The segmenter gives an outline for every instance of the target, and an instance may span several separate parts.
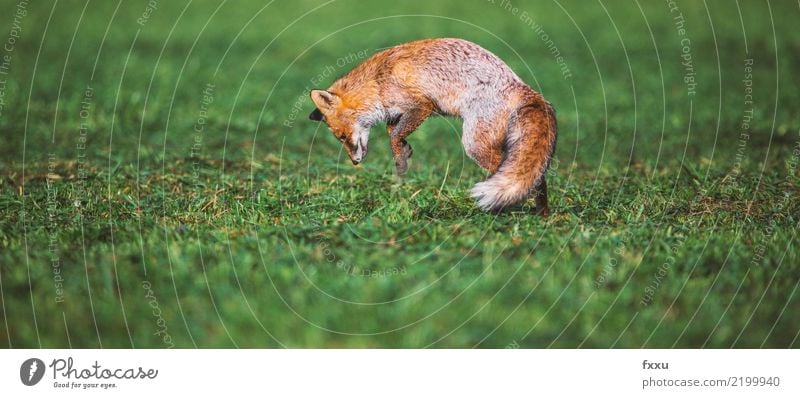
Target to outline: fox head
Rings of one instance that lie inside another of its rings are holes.
[[[344,146],[353,164],[358,165],[366,155],[368,147],[369,126],[364,125],[359,119],[360,112],[356,108],[349,106],[341,96],[326,90],[312,90],[310,96],[317,108],[308,116],[312,120],[325,122],[333,134]]]

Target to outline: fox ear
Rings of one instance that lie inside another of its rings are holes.
[[[328,91],[324,90],[312,90],[310,94],[312,100],[317,107],[323,114],[327,113],[332,110],[337,106],[340,99],[337,95]]]
[[[309,119],[313,121],[322,121],[323,117],[323,115],[320,110],[315,108],[311,113],[309,116]]]

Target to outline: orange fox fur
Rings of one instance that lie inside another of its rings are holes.
[[[535,191],[537,211],[544,215],[548,213],[545,174],[556,145],[557,124],[553,108],[542,96],[527,85],[498,57],[474,43],[459,39],[429,39],[402,44],[377,53],[336,81],[326,90],[311,90],[311,98],[317,108],[309,115],[312,120],[324,121],[343,144],[354,164],[360,163],[366,154],[370,127],[379,122],[386,122],[397,173],[404,175],[412,150],[406,139],[431,114],[455,116],[463,120],[462,143],[469,157],[490,173],[489,178],[475,185],[471,192],[480,208],[490,211],[498,211],[520,203]]]

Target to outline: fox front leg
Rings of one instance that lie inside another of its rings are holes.
[[[396,123],[390,123],[386,126],[390,137],[390,143],[395,163],[397,175],[404,176],[408,168],[408,159],[413,155],[413,150],[406,140],[409,135],[420,126],[425,119],[430,115],[431,110],[427,108],[420,108],[405,113],[400,116]]]
[[[393,138],[393,132],[395,129],[396,125],[390,124],[387,127],[391,142],[391,146],[397,174],[401,176],[406,173],[408,166],[408,160],[413,154],[413,149],[409,143],[404,139],[399,140],[399,145]]]

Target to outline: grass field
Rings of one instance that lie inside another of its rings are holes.
[[[1,347],[800,347],[800,252],[797,247],[800,122],[798,2],[680,2],[586,1],[288,2],[164,2],[92,0],[84,2],[1,2],[0,48],[0,137],[0,294],[2,298]],[[308,121],[310,88],[324,87],[378,49],[425,37],[464,37],[493,51],[556,106],[560,130],[557,151],[548,177],[552,216],[544,220],[521,210],[495,216],[476,210],[467,190],[486,174],[463,153],[458,119],[429,119],[409,140],[416,150],[406,180],[397,182],[383,125],[373,129],[369,157],[356,169],[324,126]]]

